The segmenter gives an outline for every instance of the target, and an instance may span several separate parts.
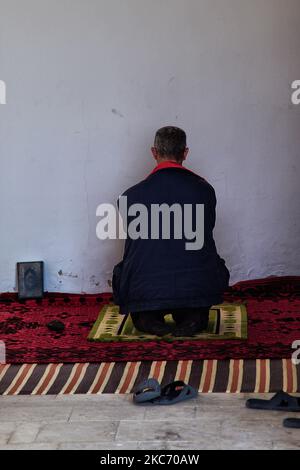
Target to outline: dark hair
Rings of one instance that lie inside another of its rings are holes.
[[[156,134],[154,145],[158,152],[160,156],[165,157],[171,157],[178,161],[182,161],[186,147],[187,143],[186,133],[181,129],[177,127],[170,126],[164,127],[158,130]]]

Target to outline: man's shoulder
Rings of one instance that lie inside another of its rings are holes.
[[[146,185],[146,180],[143,180],[141,181],[127,189],[127,190],[123,192],[122,196],[125,197],[129,197],[134,196],[134,195],[139,193]]]
[[[191,181],[192,180],[195,185],[195,187],[201,187],[201,189],[205,191],[214,195],[215,193],[214,187],[205,178],[191,170],[185,169],[187,171],[182,171],[181,174],[182,174]]]
[[[159,185],[164,183],[164,181],[158,181],[161,180],[168,179],[171,175],[175,173],[180,176],[185,180],[185,184],[187,183],[186,178],[188,178],[189,182],[189,186],[192,180],[193,181],[195,189],[201,187],[206,193],[214,198],[215,196],[215,191],[213,187],[206,179],[199,175],[191,171],[186,169],[185,171],[178,169],[169,169],[154,173],[148,176],[148,177],[129,188],[121,195],[128,198],[135,198],[139,195],[143,194],[144,190],[149,189],[153,186]]]
[[[207,187],[207,191],[215,194],[215,190],[211,183],[210,183],[204,178],[198,175],[196,175],[199,179],[199,183],[203,185],[206,189]]]

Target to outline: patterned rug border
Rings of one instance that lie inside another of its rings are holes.
[[[300,393],[300,366],[294,365],[291,359],[268,359],[246,360],[227,360],[175,361],[151,361],[114,363],[40,364],[26,364],[18,365],[4,364],[0,365],[0,395],[12,396],[19,395],[42,395],[119,394],[129,394],[133,392],[137,384],[149,377],[155,377],[164,385],[175,380],[182,380],[198,389],[200,393],[274,393],[281,390],[291,393]]]

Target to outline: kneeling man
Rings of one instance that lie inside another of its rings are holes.
[[[157,132],[152,153],[157,164],[150,176],[124,193],[120,200],[126,199],[126,204],[119,202],[119,206],[126,207],[126,214],[121,212],[122,218],[127,220],[126,229],[127,235],[123,260],[115,267],[113,277],[113,287],[114,299],[122,314],[131,313],[135,327],[140,331],[155,335],[162,336],[172,333],[176,337],[192,336],[206,329],[208,324],[210,306],[223,302],[223,294],[229,284],[229,274],[224,261],[218,256],[213,236],[216,216],[216,198],[214,188],[201,177],[184,167],[183,163],[188,155],[185,132],[177,127],[164,127]],[[165,314],[172,314],[176,325],[173,329],[164,320]],[[138,225],[133,217],[139,214]],[[130,229],[131,222],[136,230]]]

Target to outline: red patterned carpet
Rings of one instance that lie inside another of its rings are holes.
[[[110,294],[83,296],[77,295],[47,294],[44,300],[19,302],[14,294],[0,294],[0,341],[5,341],[7,352],[7,362],[12,364],[55,363],[91,363],[133,361],[168,361],[214,359],[290,359],[293,351],[291,345],[296,340],[300,340],[300,277],[290,277],[278,278],[274,277],[262,280],[242,282],[232,287],[226,295],[226,300],[232,302],[246,302],[249,320],[248,341],[219,341],[211,342],[203,341],[195,342],[185,341],[169,343],[162,342],[105,344],[87,342],[87,336],[103,305],[110,301]],[[66,326],[65,332],[59,334],[49,331],[46,324],[54,320],[61,320]]]

